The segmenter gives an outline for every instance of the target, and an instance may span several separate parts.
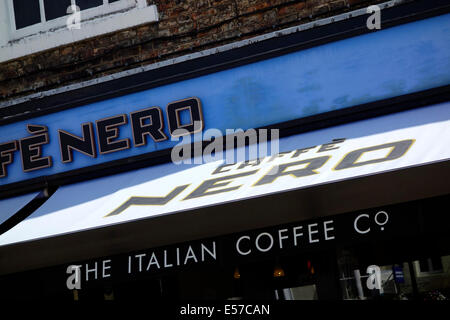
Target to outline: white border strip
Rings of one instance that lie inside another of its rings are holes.
[[[104,8],[103,6],[96,8],[88,9],[81,12],[81,29],[67,29],[65,20],[69,19],[69,15],[50,21],[44,22],[22,29],[13,32],[12,39],[9,40],[7,44],[0,46],[0,64],[32,54],[55,48],[87,39],[148,23],[158,21],[159,17],[156,5],[152,5],[144,8],[133,7],[103,15],[99,15]],[[42,28],[50,28],[48,31]],[[89,15],[94,16],[89,19]],[[43,29],[40,32],[39,28]],[[34,33],[26,35],[31,32]]]

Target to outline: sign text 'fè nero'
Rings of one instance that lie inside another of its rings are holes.
[[[96,158],[98,154],[106,154],[128,149],[132,147],[146,146],[150,137],[156,143],[170,139],[163,131],[164,125],[164,119],[163,112],[159,106],[148,108],[132,112],[128,114],[120,114],[90,122],[80,123],[82,135],[78,136],[61,128],[57,130],[61,162],[65,164],[73,162],[73,151],[78,152],[92,158]],[[23,172],[28,172],[51,167],[56,155],[44,155],[42,147],[50,142],[50,136],[47,126],[34,124],[27,124],[27,129],[29,136],[10,141],[0,143],[0,178],[7,176],[7,166],[15,160],[15,152],[19,151],[21,159]],[[204,126],[201,103],[198,98],[193,97],[186,99],[172,102],[167,105],[166,114],[169,133],[173,138],[202,131]],[[118,139],[121,127],[131,121],[131,131],[127,138]],[[189,113],[189,121],[182,121],[182,112]]]

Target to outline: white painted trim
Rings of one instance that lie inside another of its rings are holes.
[[[441,269],[434,269],[427,271],[422,271],[420,267],[420,262],[421,261],[417,260],[413,262],[416,272],[416,276],[419,278],[434,276],[444,273],[444,267]],[[430,260],[432,258],[427,258],[427,260]],[[431,262],[426,261],[429,263]],[[441,259],[442,261],[442,256]]]
[[[44,0],[39,0],[39,4],[40,12],[41,23],[36,25],[36,26],[45,25],[46,20],[44,4]],[[13,33],[13,38],[14,36],[14,31]],[[10,4],[12,1],[10,0]]]
[[[340,21],[367,14],[366,7],[349,12],[311,22],[269,33],[217,47],[174,58],[135,68],[123,71],[97,78],[68,85],[54,89],[42,91],[25,96],[5,101],[0,101],[0,108],[8,107],[28,101],[71,91],[125,77],[160,68],[211,55],[247,46],[251,44],[261,42],[270,39],[300,32]],[[409,1],[410,0],[393,0],[379,4],[381,9],[390,8]]]
[[[0,63],[17,58],[56,47],[97,36],[102,34],[109,33],[146,23],[159,21],[158,11],[156,5],[146,6],[142,7],[142,3],[138,0],[123,0],[119,2],[116,2],[81,11],[81,29],[75,29],[69,30],[66,26],[67,16],[41,23],[18,30],[14,30],[15,26],[13,25],[10,33],[9,40],[6,44],[0,42]],[[10,18],[15,16],[10,13]],[[9,7],[11,13],[11,6]]]
[[[10,24],[7,29],[6,29],[3,31],[8,33],[7,36],[8,42],[11,38],[12,33],[16,28],[16,26],[14,10],[12,4],[12,0],[6,0],[4,4],[7,8],[7,12],[6,14],[6,10],[3,14],[3,18],[6,19],[8,16],[10,23]]]
[[[14,40],[48,31],[52,31],[61,28],[65,28],[68,15],[47,21],[45,14],[44,0],[39,0],[40,4],[41,18],[41,23],[40,23],[16,30],[15,25],[12,29],[12,32],[10,40],[14,41]],[[106,15],[115,13],[126,10],[132,9],[137,6],[136,0],[123,0],[109,4],[106,0],[102,0],[105,2],[100,6],[84,10],[81,13],[81,18],[82,22]],[[10,11],[10,15],[14,18],[14,12],[12,2],[12,0],[8,0]],[[75,0],[71,0],[71,4],[75,4]]]
[[[8,42],[10,38],[10,29],[12,24],[16,23],[10,19],[11,15],[10,11],[10,7],[8,6],[6,1],[0,1],[0,47]]]

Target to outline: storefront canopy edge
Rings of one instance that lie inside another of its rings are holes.
[[[275,156],[268,156],[260,161],[223,166],[223,160],[199,165],[178,165],[171,163],[62,187],[33,214],[0,237],[0,273],[11,272],[12,267],[26,268],[23,261],[6,264],[8,252],[31,252],[36,255],[33,267],[42,266],[48,263],[59,263],[132,250],[213,236],[266,226],[318,217],[449,193],[449,187],[445,177],[449,177],[450,141],[450,102],[283,138],[279,141],[280,153]],[[44,260],[38,253],[47,249]]]
[[[25,206],[37,196],[40,192],[35,192],[22,195],[11,198],[5,199],[0,200],[0,225],[10,218]]]

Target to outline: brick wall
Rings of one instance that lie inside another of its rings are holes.
[[[0,101],[7,100],[50,89],[153,63],[189,53],[206,49],[311,21],[384,1],[367,0],[213,0],[147,0],[157,5],[160,16],[160,22],[140,26],[27,56],[0,64]]]

